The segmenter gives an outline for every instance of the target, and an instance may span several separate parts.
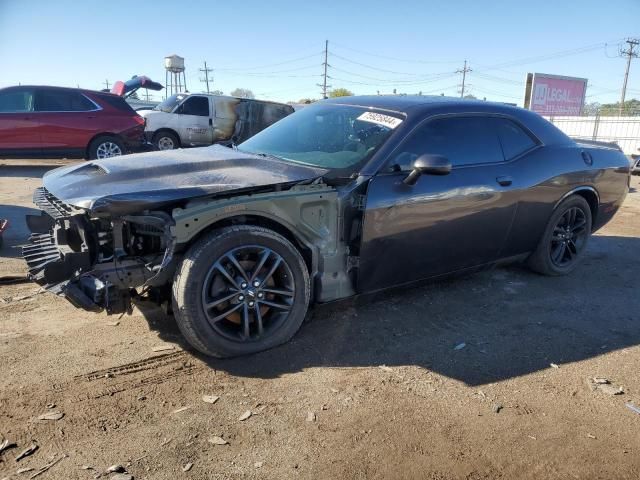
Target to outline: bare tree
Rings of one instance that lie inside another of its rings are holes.
[[[242,88],[237,88],[230,92],[230,95],[236,97],[253,99],[255,97],[252,91],[248,89]]]

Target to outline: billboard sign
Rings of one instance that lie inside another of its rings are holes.
[[[551,116],[574,116],[581,115],[583,109],[588,79],[536,73],[528,73],[526,81],[524,107],[542,115]]]

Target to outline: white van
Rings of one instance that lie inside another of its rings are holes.
[[[146,119],[145,136],[159,151],[185,147],[210,145],[215,143],[230,144],[238,144],[294,111],[289,105],[259,100],[206,94],[179,93],[171,96],[151,110],[142,110],[137,112]]]

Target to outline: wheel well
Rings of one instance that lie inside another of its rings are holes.
[[[178,147],[181,147],[181,142],[180,137],[176,131],[170,128],[163,127],[155,131],[153,135],[153,139],[155,139],[156,135],[157,135],[162,132],[167,132],[173,134],[176,138],[178,142]]]
[[[258,226],[269,229],[281,235],[291,242],[294,246],[301,254],[307,267],[309,273],[312,274],[314,270],[313,254],[310,248],[303,244],[287,227],[276,221],[257,215],[240,215],[223,219],[210,225],[195,236],[189,244],[189,246],[203,236],[208,234],[212,231],[224,227],[236,225],[251,225]]]
[[[89,158],[90,156],[90,149],[91,145],[94,141],[95,140],[100,137],[113,137],[117,139],[122,142],[122,140],[120,136],[114,133],[110,132],[100,132],[92,137],[87,144],[85,153],[86,157],[84,158]]]
[[[591,211],[592,217],[592,224],[595,224],[595,220],[598,212],[599,200],[597,194],[593,190],[589,189],[582,189],[574,192],[573,195],[578,195],[582,197],[586,200],[589,205]]]

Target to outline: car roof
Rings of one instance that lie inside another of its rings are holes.
[[[189,95],[187,96],[194,95],[219,98],[227,99],[246,100],[257,102],[274,104],[278,105],[291,106],[291,105],[285,103],[269,100],[250,98],[238,97],[227,95],[218,95],[209,93],[197,92],[180,92],[176,94]]]
[[[44,85],[18,85],[1,88],[0,90],[21,89],[45,89],[65,91],[81,92],[82,93],[97,94],[117,96],[109,92],[104,92],[96,90],[88,89],[73,87],[67,87]]]
[[[332,98],[322,101],[326,103],[352,105],[394,111],[402,113],[406,113],[417,110],[425,110],[443,107],[456,107],[460,106],[466,109],[477,107],[483,111],[491,110],[498,111],[504,111],[521,110],[523,109],[502,103],[443,96],[419,95],[369,95],[367,96],[352,96]]]
[[[398,129],[398,133],[405,135],[423,121],[433,116],[446,115],[475,115],[504,116],[515,120],[523,126],[543,145],[575,145],[575,142],[555,126],[536,113],[519,107],[502,103],[440,96],[401,95],[385,96],[371,95],[373,96],[357,96],[341,97],[323,100],[316,103],[322,105],[350,105],[398,113],[404,115],[406,119],[403,123],[405,129]],[[377,172],[389,151],[383,148],[361,169],[361,174],[369,175]]]
[[[404,114],[408,118],[417,121],[432,115],[451,114],[478,114],[507,116],[520,122],[544,144],[573,144],[572,140],[560,130],[535,112],[519,107],[503,103],[439,96],[402,95],[384,96],[372,95],[374,96],[358,96],[342,97],[324,100],[318,103],[325,104],[350,105],[383,110]]]

